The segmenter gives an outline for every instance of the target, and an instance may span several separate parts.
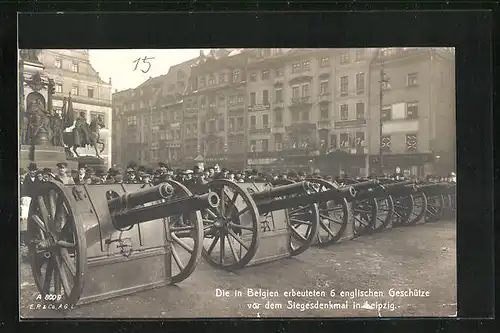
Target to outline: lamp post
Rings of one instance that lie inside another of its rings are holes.
[[[389,82],[389,78],[386,75],[384,69],[383,63],[382,63],[380,71],[380,90],[379,94],[380,98],[380,107],[379,112],[380,110],[379,123],[379,132],[380,142],[379,153],[380,171],[380,175],[383,175],[383,170],[384,166],[383,161],[383,151],[382,147],[383,129],[383,119],[382,114],[383,108],[384,84],[386,84]]]

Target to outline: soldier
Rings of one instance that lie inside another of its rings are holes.
[[[79,141],[80,146],[84,146],[89,143],[90,143],[90,135],[89,124],[87,123],[86,116],[85,112],[80,112],[79,116],[76,120],[74,129],[76,130],[79,135]]]
[[[150,184],[151,182],[151,175],[147,173],[144,173],[141,178],[142,178],[142,183],[145,184]]]
[[[114,183],[117,184],[122,184],[123,182],[123,175],[122,175],[118,173],[114,176]]]
[[[136,177],[136,170],[130,167],[126,169],[126,176],[125,183],[130,184],[138,184],[139,182]]]
[[[85,178],[87,178],[86,171],[86,167],[85,165],[81,165],[78,170],[78,174],[73,179],[75,184],[84,184],[85,182]]]
[[[61,182],[65,185],[74,184],[74,180],[69,176],[67,174],[67,163],[63,162],[62,163],[58,163],[56,164],[58,172],[57,171],[56,180],[57,180]]]

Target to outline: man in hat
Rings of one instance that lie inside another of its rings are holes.
[[[78,185],[86,183],[85,182],[86,177],[87,179],[86,170],[87,170],[85,165],[81,165],[78,170],[78,174],[77,176],[73,178],[75,184],[79,184]]]
[[[128,184],[138,184],[139,182],[136,177],[136,170],[130,167],[126,169],[126,176],[125,183]]]
[[[65,185],[74,184],[74,180],[70,177],[67,174],[67,164],[66,162],[56,163],[57,169],[57,174],[55,178],[57,180],[61,182]]]
[[[145,172],[145,173],[142,174],[141,181],[144,185],[150,184],[151,182],[151,176],[150,174]]]
[[[49,168],[45,168],[42,170],[43,180],[45,182],[55,179],[55,175],[53,174],[51,169]]]
[[[38,181],[37,180],[36,176],[38,169],[36,164],[34,163],[30,163],[28,167],[28,172],[26,176],[24,177],[23,181],[23,185],[21,189],[21,197],[31,197],[35,191],[35,187]]]

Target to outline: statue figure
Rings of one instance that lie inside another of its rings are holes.
[[[61,116],[56,112],[55,112],[50,119],[51,123],[52,135],[52,140],[51,140],[53,145],[59,147],[64,147],[63,136],[63,122]]]
[[[45,109],[45,103],[44,99],[42,95],[38,93],[30,93],[27,98],[27,105],[28,103],[27,111],[28,125],[25,142],[28,144],[42,144],[48,141],[51,136],[50,118],[49,119]]]
[[[104,152],[105,144],[100,139],[99,130],[105,126],[104,122],[102,117],[100,116],[95,119],[91,121],[90,125],[87,123],[84,112],[81,112],[79,116],[75,122],[75,126],[72,133],[72,136],[67,136],[63,141],[70,147],[70,151],[77,157],[79,157],[79,155],[76,150],[76,149],[81,147],[85,147],[89,145],[94,147],[97,157],[100,158],[100,153]],[[101,144],[101,148],[99,151],[96,145]]]
[[[73,128],[74,138],[75,138],[73,143],[75,146],[84,147],[89,144],[90,140],[90,136],[89,125],[87,122],[85,112],[80,112],[79,116],[76,120],[74,130]]]

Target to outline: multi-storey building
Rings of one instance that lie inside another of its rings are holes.
[[[107,165],[111,165],[112,151],[112,126],[111,79],[107,82],[103,81],[100,77],[98,72],[93,68],[90,62],[88,50],[70,49],[42,49],[40,57],[40,61],[44,64],[46,73],[54,80],[55,86],[55,93],[53,97],[53,107],[56,112],[61,112],[63,104],[63,98],[71,95],[73,103],[73,109],[75,113],[75,119],[81,112],[85,112],[88,122],[101,115],[106,126],[100,132],[101,139],[105,144],[105,149],[101,155]],[[95,149],[78,148],[79,155],[95,155]]]
[[[153,165],[158,162],[167,160],[174,164],[180,162],[181,152],[181,140],[182,102],[183,95],[186,89],[190,71],[190,66],[195,60],[190,60],[171,67],[167,74],[153,78],[151,77],[137,88],[113,93],[113,104],[116,114],[117,134],[115,135],[117,150],[115,164],[124,165],[132,161],[141,164],[148,164]]]
[[[380,156],[382,160],[382,164],[386,172],[393,172],[397,169],[421,176],[427,173],[445,174],[455,169],[456,134],[455,127],[455,71],[454,50],[446,48],[381,48],[371,66],[370,93],[370,109],[372,117],[369,123],[370,136],[371,164],[375,168],[380,166]],[[382,68],[385,75],[380,75]]]
[[[241,168],[245,163],[245,117],[246,67],[248,55],[248,50],[238,50],[221,49],[213,50],[206,56],[202,53],[192,68],[189,87],[184,98],[184,108],[182,137],[183,143],[183,156],[185,164],[189,165],[194,162],[203,161],[207,163],[222,163],[227,166]]]

